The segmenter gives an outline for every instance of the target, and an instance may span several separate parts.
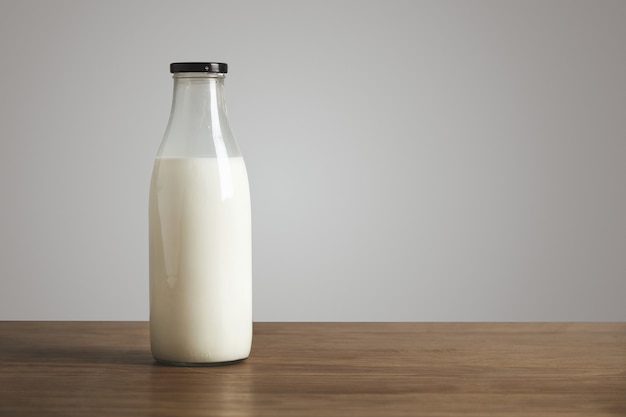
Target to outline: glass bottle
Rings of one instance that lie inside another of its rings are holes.
[[[168,125],[154,164],[150,190],[149,219],[150,293],[150,337],[152,354],[157,361],[178,365],[214,365],[243,360],[249,356],[252,338],[251,227],[250,195],[246,167],[229,125],[224,96],[224,80],[228,64],[207,62],[203,63],[174,63],[169,66],[174,78],[173,101]]]

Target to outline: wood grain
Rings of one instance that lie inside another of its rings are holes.
[[[221,367],[178,368],[155,364],[150,354],[147,322],[0,322],[0,416],[7,416],[291,416],[626,416],[626,323],[256,323],[252,357],[242,363]]]

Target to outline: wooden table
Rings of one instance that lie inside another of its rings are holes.
[[[0,322],[0,416],[273,416],[566,416],[626,416],[626,323],[255,323],[253,353],[248,360],[234,365],[218,367],[179,368],[155,364],[149,350],[148,324],[144,322]]]

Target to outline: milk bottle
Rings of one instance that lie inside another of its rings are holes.
[[[224,78],[227,71],[227,64],[210,62],[170,64],[174,80],[174,94],[169,122],[154,164],[150,189],[149,212],[150,300],[150,337],[152,354],[157,361],[175,365],[212,365],[238,361],[249,357],[252,339],[251,222],[249,184],[245,164],[229,126],[224,97]]]

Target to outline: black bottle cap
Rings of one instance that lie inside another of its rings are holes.
[[[226,63],[210,62],[183,62],[179,63],[170,63],[170,73],[192,72],[213,73],[228,73],[228,66]]]

